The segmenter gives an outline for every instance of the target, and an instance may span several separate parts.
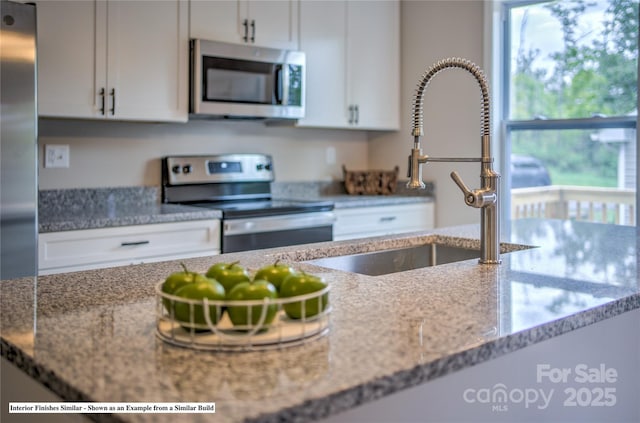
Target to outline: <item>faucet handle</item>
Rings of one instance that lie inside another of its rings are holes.
[[[450,175],[453,180],[463,192],[465,196],[465,202],[467,205],[474,206],[475,200],[475,196],[473,192],[467,187],[459,175],[456,171],[452,171]]]

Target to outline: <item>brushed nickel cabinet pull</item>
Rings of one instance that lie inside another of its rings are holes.
[[[112,98],[112,106],[110,110],[111,114],[111,115],[115,115],[115,107],[116,101],[115,92],[115,88],[112,88],[110,95]]]
[[[145,245],[150,243],[151,242],[147,240],[144,240],[140,241],[125,242],[121,242],[121,247],[132,246]]]
[[[251,42],[254,43],[255,43],[255,39],[256,27],[255,20],[252,20],[251,23],[251,31],[252,29],[251,36]]]
[[[99,95],[101,96],[101,107],[99,110],[102,115],[106,114],[105,113],[105,89],[104,87],[99,91]]]
[[[248,20],[246,19],[244,19],[242,24],[244,27],[244,33],[243,40],[246,42],[248,42]]]

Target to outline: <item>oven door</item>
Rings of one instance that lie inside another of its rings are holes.
[[[327,241],[331,241],[333,236],[333,225],[335,221],[335,216],[333,212],[313,212],[239,219],[224,219],[222,227],[222,253],[228,253],[269,248]]]

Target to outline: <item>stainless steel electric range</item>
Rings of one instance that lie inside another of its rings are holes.
[[[226,154],[201,156],[171,156],[162,158],[162,199],[164,203],[182,204],[218,210],[222,211],[222,229],[221,250],[225,253],[294,245],[332,240],[335,217],[332,202],[279,199],[272,199],[271,184],[274,180],[273,160],[269,155],[257,154]]]

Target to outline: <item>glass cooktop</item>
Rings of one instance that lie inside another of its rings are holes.
[[[203,207],[222,211],[224,219],[236,218],[261,217],[299,213],[303,213],[333,210],[334,204],[329,201],[309,201],[278,199],[276,200],[268,200],[242,200],[220,201],[214,201],[190,203],[189,205],[199,207]]]

